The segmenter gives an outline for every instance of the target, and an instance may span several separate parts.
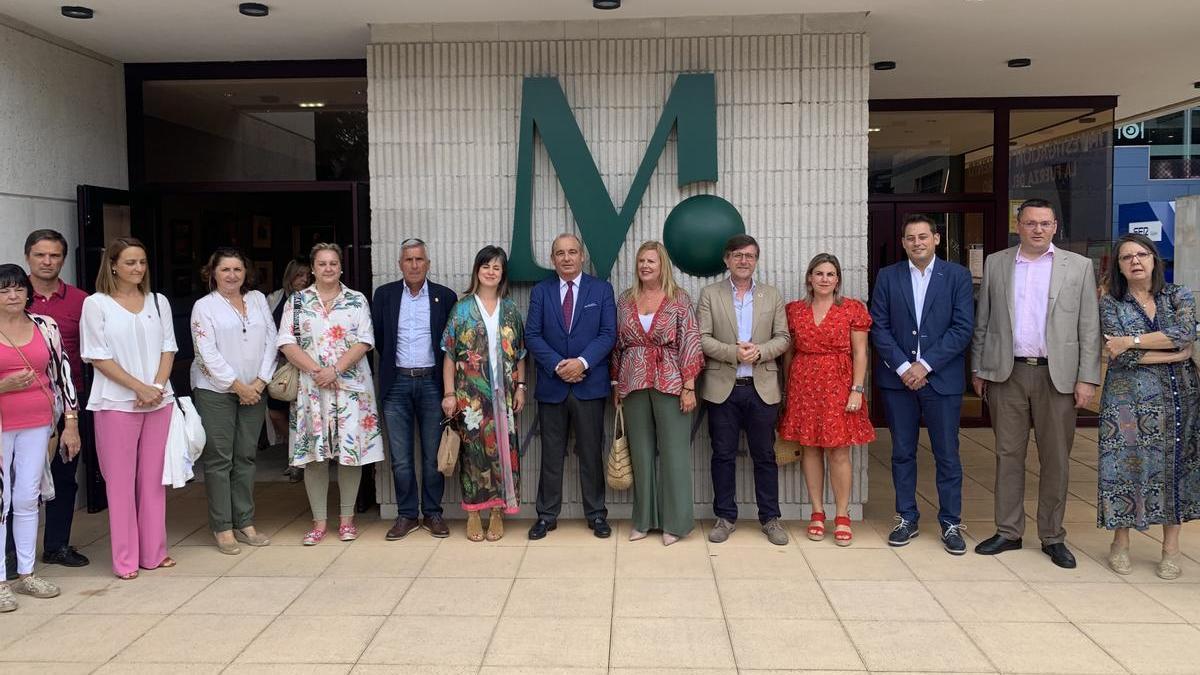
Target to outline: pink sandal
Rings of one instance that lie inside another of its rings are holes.
[[[359,537],[359,531],[354,523],[339,525],[338,532],[340,540],[344,542],[354,541]]]
[[[306,533],[303,538],[302,543],[305,546],[313,546],[318,544],[326,537],[326,530],[321,530],[313,529]]]

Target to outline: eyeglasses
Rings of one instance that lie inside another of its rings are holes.
[[[730,253],[730,259],[737,261],[747,261],[754,262],[758,257],[758,253],[740,252]]]
[[[1127,264],[1131,263],[1135,258],[1138,262],[1143,263],[1148,259],[1152,257],[1151,253],[1143,251],[1138,253],[1121,255],[1118,259],[1121,263]]]
[[[1056,220],[1049,220],[1045,221],[1023,221],[1019,224],[1026,229],[1034,229],[1039,227],[1042,229],[1050,229],[1056,226],[1057,222]]]

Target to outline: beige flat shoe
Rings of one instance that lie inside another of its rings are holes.
[[[235,539],[239,542],[255,547],[269,546],[271,542],[270,538],[256,531],[252,534],[248,534],[240,529],[233,529]]]
[[[1109,567],[1115,572],[1122,575],[1129,575],[1132,571],[1132,566],[1127,547],[1120,548],[1115,544],[1110,545],[1110,553],[1107,559]]]
[[[1162,555],[1162,559],[1158,565],[1156,572],[1157,576],[1165,580],[1173,580],[1178,578],[1182,573],[1182,569],[1179,563],[1181,555],[1178,551],[1171,553],[1164,551]]]
[[[228,555],[237,555],[241,553],[241,549],[236,542],[222,542],[221,538],[217,536],[217,533],[214,533],[214,538],[219,552]]]

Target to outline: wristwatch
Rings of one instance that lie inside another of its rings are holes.
[[[852,392],[863,393],[865,392],[865,389],[863,385],[854,385],[850,388]]]
[[[1140,347],[1141,343],[1141,335],[1137,335],[1133,337],[1133,345],[1136,347]]]

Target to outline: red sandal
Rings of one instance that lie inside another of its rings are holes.
[[[845,530],[835,530],[834,536],[836,545],[844,547],[850,546],[852,542],[853,534],[850,528],[851,524],[851,520],[849,516],[839,516],[835,516],[835,527],[845,527]]]
[[[811,521],[807,529],[807,535],[810,540],[815,541],[822,541],[825,536],[825,529],[826,513],[814,511],[811,515],[810,520]]]

